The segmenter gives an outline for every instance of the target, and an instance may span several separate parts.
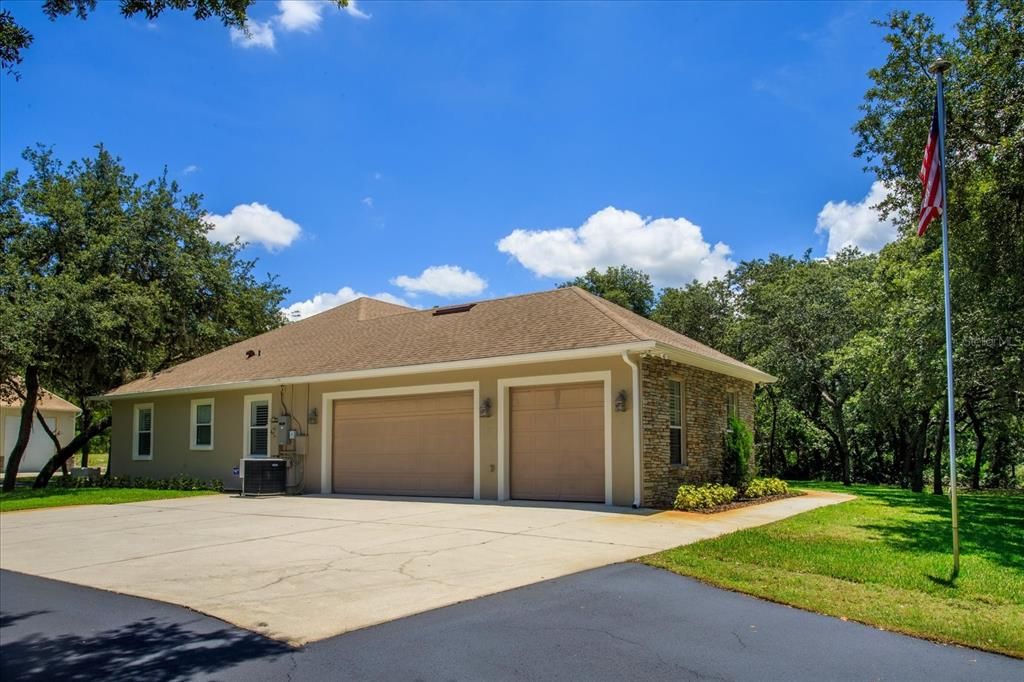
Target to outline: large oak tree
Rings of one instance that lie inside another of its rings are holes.
[[[27,149],[23,155],[32,170],[24,178],[16,171],[8,171],[0,182],[0,331],[0,377],[20,376],[7,389],[22,392],[24,400],[19,437],[7,460],[4,490],[11,490],[26,445],[40,386],[50,389],[77,403],[83,409],[76,438],[57,452],[36,479],[36,487],[45,486],[55,470],[110,424],[110,416],[88,399],[147,372],[159,370],[278,326],[284,322],[278,308],[286,291],[271,278],[261,281],[254,276],[254,262],[240,257],[241,243],[221,244],[210,241],[199,194],[185,194],[165,176],[144,182],[126,170],[119,159],[100,146],[94,156],[64,165],[46,148]]]

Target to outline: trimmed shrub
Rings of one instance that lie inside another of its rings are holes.
[[[744,491],[743,497],[752,499],[771,496],[784,495],[789,492],[786,482],[777,478],[754,478],[747,486]]]
[[[703,485],[683,485],[679,487],[674,504],[675,509],[686,511],[711,508],[730,503],[737,497],[737,490],[729,485],[713,484],[705,484]]]
[[[729,427],[724,436],[723,481],[739,490],[745,490],[752,477],[751,466],[753,451],[753,436],[746,423],[733,415],[728,421]]]
[[[168,479],[155,479],[142,477],[120,476],[102,477],[93,479],[74,477],[64,477],[51,479],[51,485],[67,488],[137,488],[163,490],[211,490],[219,492],[223,491],[223,483],[219,480],[206,480],[181,475]]]

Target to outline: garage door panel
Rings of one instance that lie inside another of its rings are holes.
[[[563,409],[576,408],[599,408],[603,407],[603,386],[599,384],[583,387],[570,387],[564,388],[560,391],[558,399],[559,407]]]
[[[336,401],[334,408],[333,481],[335,492],[471,497],[473,493],[474,424],[475,414],[472,392],[451,393]]]
[[[510,493],[513,498],[573,501],[604,501],[604,392],[602,383],[512,388],[510,398]]]

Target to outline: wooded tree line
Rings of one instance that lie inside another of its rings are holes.
[[[882,23],[890,50],[886,63],[869,73],[872,83],[865,95],[854,153],[890,190],[880,210],[901,226],[901,237],[873,256],[848,249],[826,259],[777,255],[744,262],[723,278],[655,292],[647,275],[624,266],[590,273],[572,282],[779,377],[780,381],[757,392],[757,431],[760,467],[770,475],[895,483],[921,491],[929,479],[936,493],[947,475],[944,340],[940,228],[936,222],[922,239],[914,235],[921,194],[918,172],[934,106],[935,84],[926,67],[936,56],[947,56],[955,66],[947,77],[949,210],[959,474],[971,487],[1020,485],[1024,460],[1024,2],[971,2],[954,38],[939,36],[928,16],[897,12]]]

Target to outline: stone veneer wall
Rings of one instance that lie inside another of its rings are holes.
[[[721,480],[723,436],[727,423],[727,392],[738,392],[738,415],[754,431],[754,383],[656,357],[643,357],[641,363],[642,479],[643,505],[660,507],[672,505],[678,486],[684,483],[717,482]],[[670,465],[669,438],[669,405],[668,382],[670,378],[681,378],[684,388],[684,411],[686,436],[685,465]]]

